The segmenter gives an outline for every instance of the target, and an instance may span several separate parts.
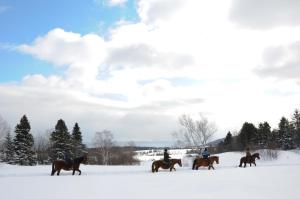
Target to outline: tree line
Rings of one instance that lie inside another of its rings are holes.
[[[2,160],[10,164],[25,165],[32,165],[48,163],[55,159],[59,158],[63,158],[63,155],[67,153],[71,155],[71,157],[77,157],[81,155],[85,150],[85,146],[82,142],[82,137],[80,129],[77,122],[75,124],[71,134],[69,132],[65,123],[62,119],[58,120],[54,131],[51,132],[49,140],[42,140],[45,142],[41,143],[41,138],[38,138],[38,145],[35,145],[33,136],[30,131],[31,129],[30,123],[26,115],[24,115],[16,126],[14,132],[15,134],[13,138],[10,132],[8,131],[2,144],[4,146],[2,147],[3,155]]]
[[[260,122],[256,127],[253,123],[245,122],[239,132],[234,135],[230,132],[228,132],[224,140],[218,146],[220,150],[226,151],[239,150],[243,150],[247,147],[254,149],[279,149],[288,150],[300,147],[300,114],[297,108],[292,115],[291,119],[289,121],[286,117],[282,117],[279,122],[277,128],[272,129],[268,122]]]
[[[30,132],[31,128],[30,123],[26,115],[24,115],[16,126],[14,132],[14,137],[11,133],[7,123],[0,116],[0,160],[9,164],[25,165],[48,164],[57,159],[63,159],[65,154],[67,154],[72,158],[80,157],[85,154],[89,154],[88,158],[92,164],[135,164],[139,162],[134,157],[134,148],[130,146],[122,147],[117,147],[113,139],[113,135],[110,131],[104,130],[105,131],[95,133],[94,142],[93,141],[94,148],[87,148],[82,141],[82,133],[77,121],[70,133],[63,119],[59,119],[56,124],[54,129],[45,135],[39,135],[35,137]]]

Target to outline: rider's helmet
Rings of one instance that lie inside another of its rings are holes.
[[[167,148],[165,148],[164,151],[167,152]]]

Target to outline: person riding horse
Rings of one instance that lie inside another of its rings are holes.
[[[164,151],[164,161],[166,165],[170,165],[170,160],[171,158],[167,150],[167,148],[165,148]]]
[[[64,160],[69,168],[70,167],[73,165],[73,159],[72,161],[71,156],[69,152],[67,150],[64,154]]]
[[[202,153],[203,160],[204,159],[208,161],[208,164],[210,164],[210,162],[209,158],[210,154],[207,148],[206,147]]]
[[[247,147],[246,150],[246,158],[247,162],[250,162],[251,160],[251,155],[249,147]]]

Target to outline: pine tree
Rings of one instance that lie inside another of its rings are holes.
[[[232,135],[230,131],[229,131],[226,136],[224,140],[224,145],[227,150],[232,150],[232,142],[233,138],[232,140]]]
[[[71,136],[64,121],[65,120],[59,119],[55,127],[55,131],[52,132],[50,136],[51,148],[51,152],[50,156],[52,160],[54,160],[58,158],[62,158],[63,154],[69,153],[67,154],[72,154],[72,143]]]
[[[83,155],[85,146],[82,143],[82,134],[80,130],[80,126],[79,128],[78,123],[75,123],[74,127],[73,128],[72,134],[73,148],[72,152],[73,152],[74,157],[78,157]]]
[[[13,162],[14,156],[14,147],[12,139],[10,133],[8,133],[5,138],[4,147],[5,148],[4,151],[4,162],[6,162],[10,164],[14,163]]]
[[[269,122],[263,122],[265,123],[260,123],[257,130],[257,136],[258,140],[257,140],[258,142],[257,143],[260,148],[267,148],[270,140],[271,140],[271,128],[269,124],[267,123]]]
[[[291,123],[292,124],[295,131],[295,141],[298,147],[300,146],[300,114],[298,110],[296,109],[293,115]]]
[[[292,125],[290,125],[289,121],[284,117],[282,117],[279,124],[278,135],[278,140],[281,147],[281,148],[285,149],[285,150],[294,148],[293,128]]]
[[[25,165],[35,165],[36,163],[36,155],[34,151],[33,152],[34,139],[30,131],[31,128],[28,120],[25,114],[21,119],[19,124],[16,125],[15,132],[14,145],[15,156],[14,161],[16,164]]]
[[[238,137],[239,137],[239,141],[243,149],[250,145],[254,145],[257,139],[257,130],[255,126],[251,123],[245,122],[242,127],[242,128]]]

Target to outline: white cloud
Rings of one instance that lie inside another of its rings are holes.
[[[142,22],[143,22],[147,24],[153,24],[161,22],[168,20],[177,13],[178,13],[181,8],[186,4],[186,2],[181,0],[163,0],[165,1],[157,0],[139,0],[138,3],[138,13],[141,18]]]
[[[47,35],[37,38],[32,45],[22,45],[18,47],[18,50],[32,55],[42,60],[48,61],[54,64],[59,66],[63,66],[67,67],[67,72],[66,74],[68,78],[73,80],[75,84],[77,82],[81,83],[89,84],[91,80],[95,79],[98,73],[98,68],[103,61],[105,57],[105,43],[103,39],[99,36],[94,34],[89,34],[82,36],[78,34],[70,32],[66,32],[63,30],[58,28],[50,31]]]
[[[72,124],[77,121],[91,134],[95,131],[106,128],[114,131],[120,139],[134,139],[138,140],[149,139],[170,139],[170,132],[176,129],[176,119],[180,114],[187,113],[198,115],[201,111],[218,124],[219,130],[218,137],[223,136],[230,130],[240,128],[244,121],[257,123],[267,120],[275,127],[281,116],[291,112],[300,105],[296,99],[300,98],[299,88],[294,78],[284,81],[260,78],[252,71],[262,63],[264,67],[275,66],[284,67],[293,60],[297,60],[298,50],[290,45],[300,40],[300,29],[293,27],[277,28],[266,30],[241,29],[232,25],[228,18],[232,1],[228,0],[220,1],[215,0],[207,1],[173,1],[139,0],[137,4],[141,21],[136,23],[119,23],[110,30],[107,40],[96,34],[81,35],[60,29],[51,30],[48,34],[38,37],[33,43],[19,46],[18,50],[54,64],[64,69],[66,74],[60,75],[44,76],[36,74],[25,76],[22,82],[12,85],[0,85],[0,111],[12,118],[25,112],[32,116],[34,123],[44,127],[55,124],[55,119],[64,118]],[[178,84],[177,78],[181,78],[185,81],[192,80],[189,84]],[[51,118],[51,122],[45,121],[46,116]]]
[[[256,68],[255,72],[259,75],[265,77],[274,77],[282,79],[295,79],[299,81],[300,83],[300,75],[299,77],[300,71],[300,41],[287,45],[271,47],[266,48],[263,55],[263,63],[260,67]]]
[[[296,0],[233,0],[230,16],[231,20],[241,26],[250,28],[259,29],[267,29],[276,27],[281,26],[300,26],[299,17],[300,19],[300,1]]]
[[[108,0],[110,6],[119,6],[124,4],[128,1],[126,0]]]

